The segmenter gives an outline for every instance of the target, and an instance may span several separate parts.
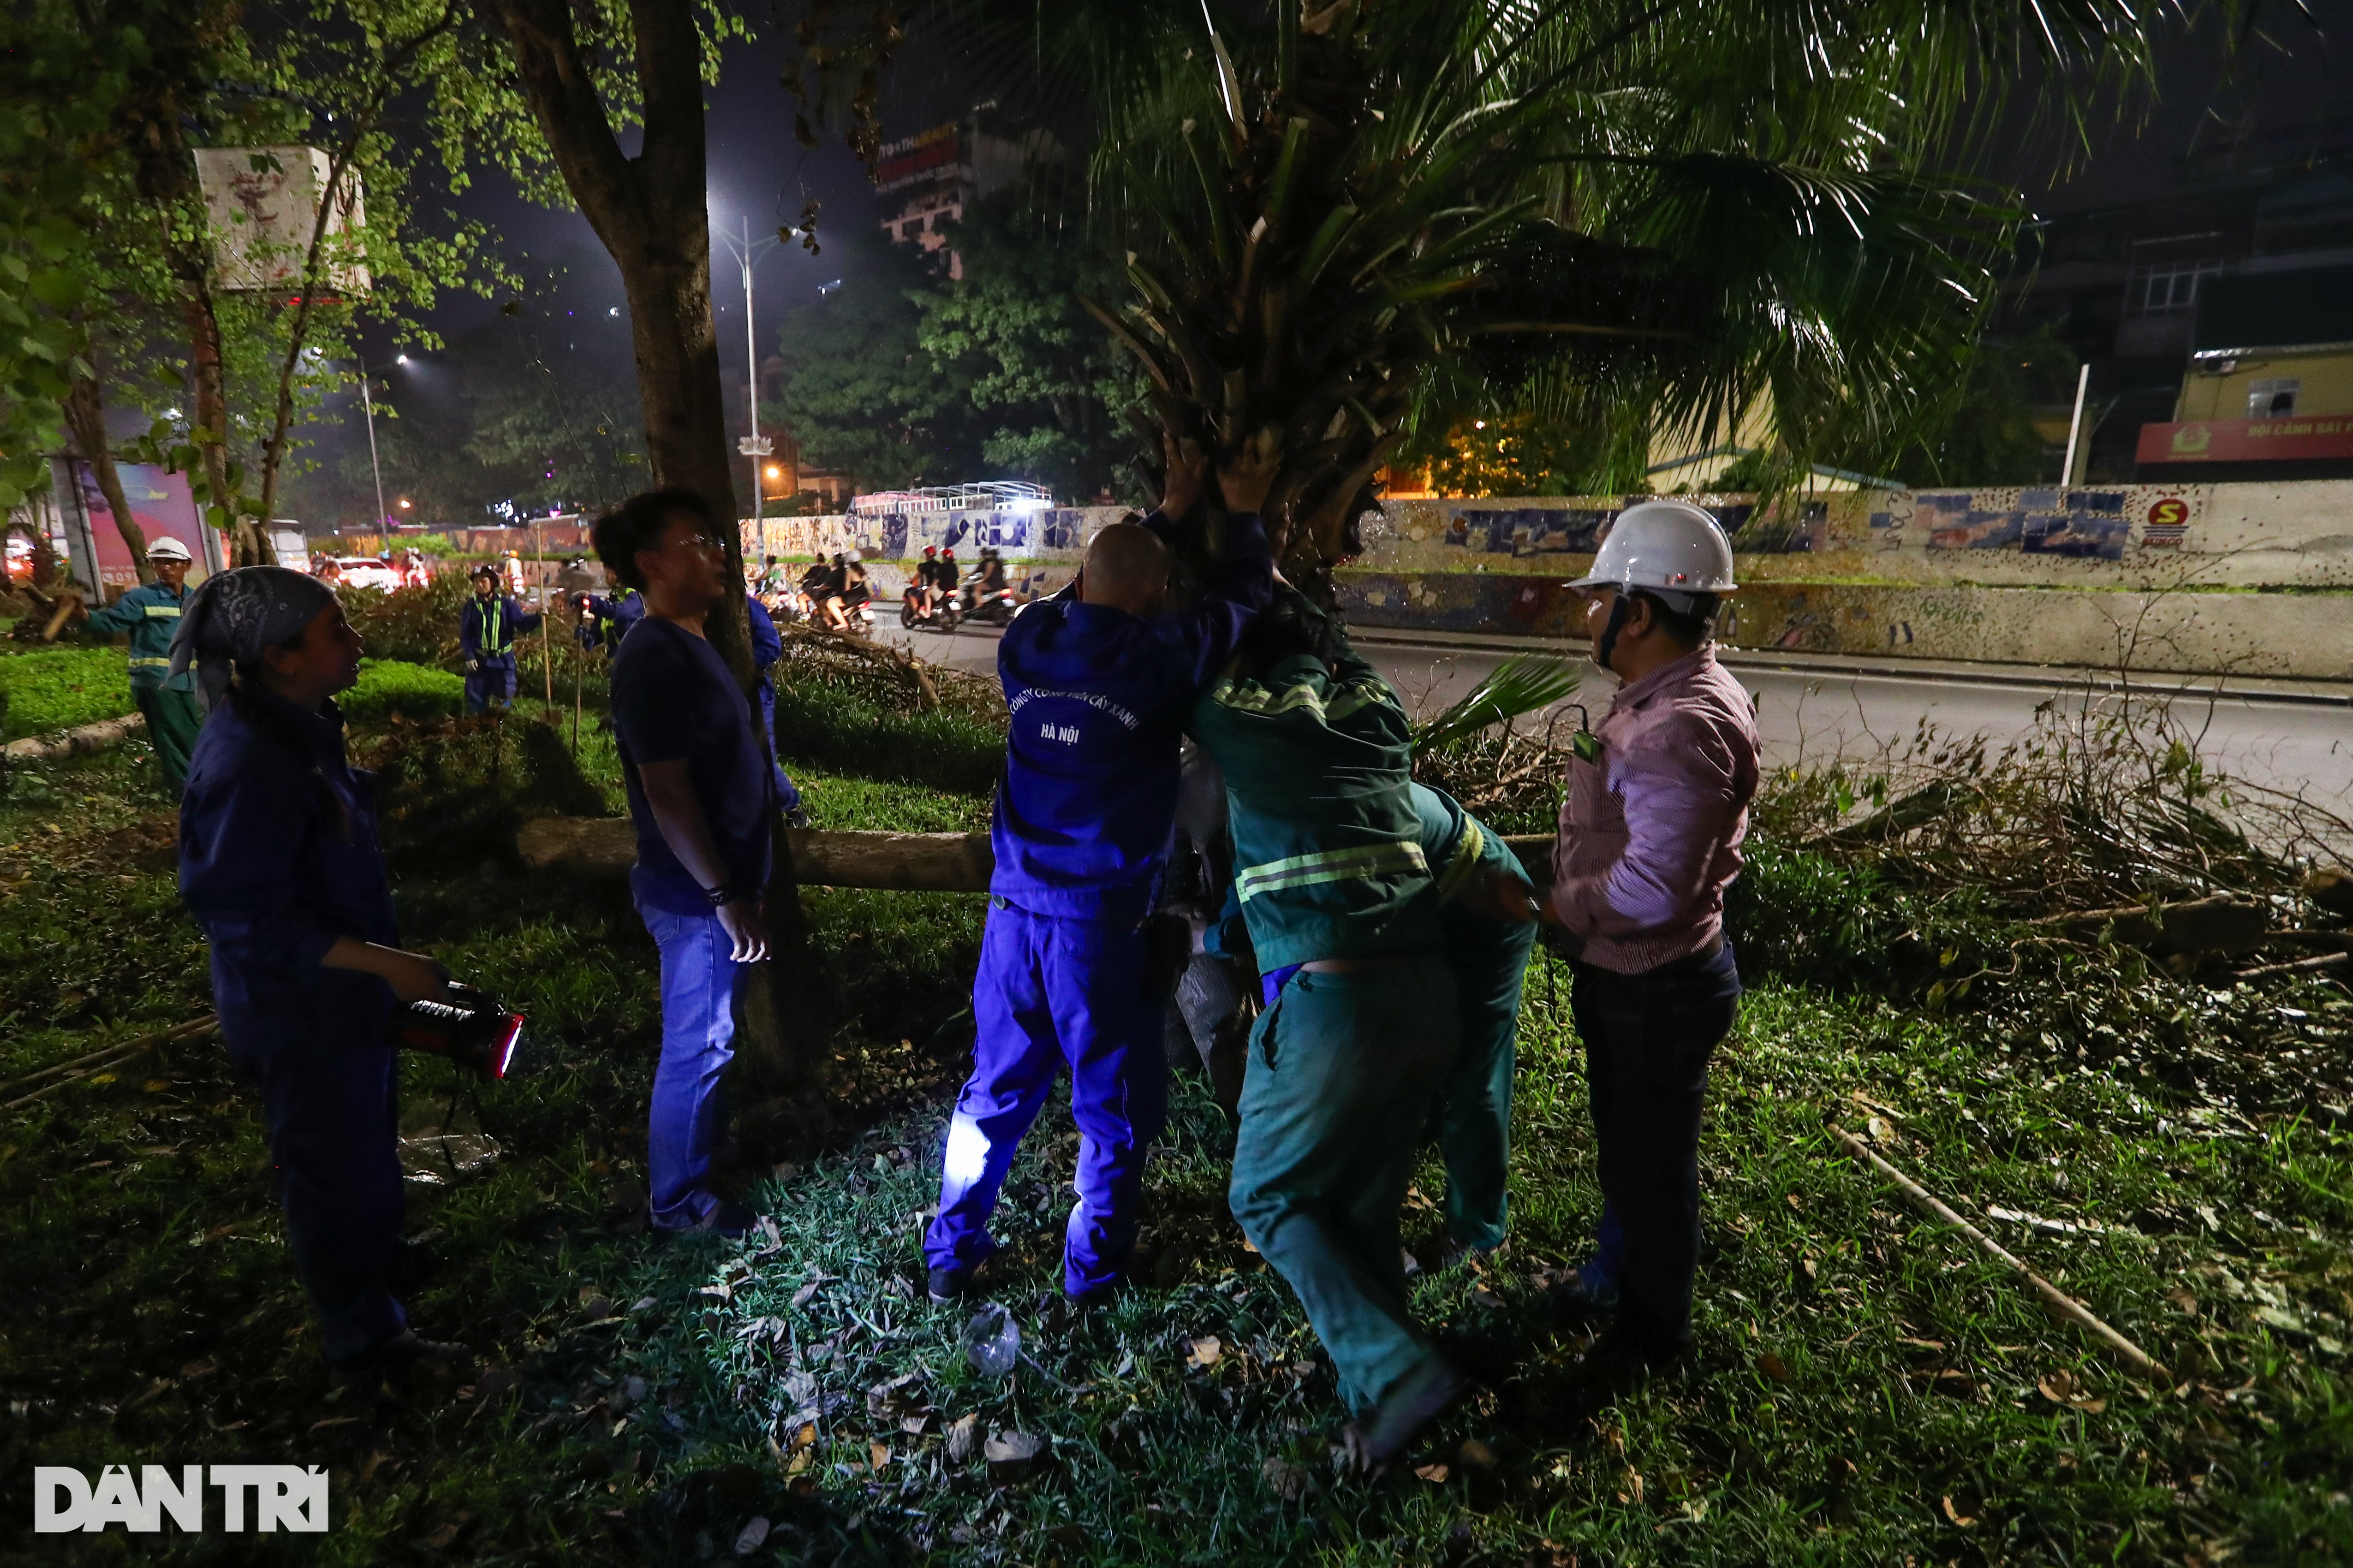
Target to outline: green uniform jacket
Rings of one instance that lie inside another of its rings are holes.
[[[1225,773],[1235,855],[1235,889],[1262,973],[1314,960],[1438,951],[1441,942],[1437,900],[1410,787],[1409,722],[1398,697],[1374,668],[1344,647],[1332,671],[1303,654],[1281,660],[1257,680],[1218,679],[1195,706],[1190,731]]]
[[[92,629],[110,635],[127,631],[130,635],[129,663],[131,682],[134,690],[158,689],[193,692],[194,675],[187,671],[175,678],[169,675],[169,652],[189,590],[174,591],[158,582],[140,585],[123,594],[113,605],[89,612],[88,623]]]
[[[1419,841],[1435,881],[1449,947],[1478,950],[1501,942],[1525,930],[1525,923],[1500,920],[1456,902],[1456,897],[1473,872],[1482,867],[1532,888],[1531,880],[1518,858],[1498,834],[1467,812],[1449,794],[1416,784],[1411,789],[1420,830]]]

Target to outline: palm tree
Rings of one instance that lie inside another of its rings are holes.
[[[1275,6],[1189,0],[969,0],[947,11],[948,35],[1008,79],[1056,99],[1096,104],[1093,206],[1127,254],[1127,296],[1087,303],[1145,368],[1157,425],[1220,455],[1280,447],[1283,465],[1271,503],[1287,570],[1307,576],[1354,552],[1350,530],[1385,459],[1415,426],[1469,403],[1511,397],[1558,413],[1724,431],[1767,398],[1784,446],[1797,452],[1901,440],[1957,384],[2016,213],[1972,175],[2012,81],[2041,80],[2040,107],[2076,114],[2099,89],[2146,78],[2157,11],[2118,0],[1286,0]]]

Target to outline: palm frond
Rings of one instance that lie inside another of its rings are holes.
[[[1547,708],[1577,690],[1581,674],[1574,660],[1556,656],[1521,652],[1504,659],[1469,692],[1438,714],[1415,728],[1411,742],[1417,753],[1440,750],[1491,727]]]

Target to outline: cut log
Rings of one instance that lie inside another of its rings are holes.
[[[2028,922],[2040,928],[2055,928],[2071,938],[2089,941],[2105,933],[2117,944],[2137,947],[2157,954],[2246,952],[2263,943],[2273,914],[2269,905],[2219,894],[2175,904],[2137,906],[2058,914]]]
[[[1553,860],[1557,836],[1552,834],[1504,836],[1504,842],[1515,855],[1533,882],[1538,886],[1548,886],[1554,879]]]
[[[987,891],[994,865],[989,836],[985,833],[909,834],[789,829],[787,837],[797,879],[804,885],[944,892]],[[626,877],[636,861],[634,826],[627,819],[548,817],[527,822],[518,833],[517,851],[532,869],[558,869],[598,879]],[[1511,836],[1504,839],[1538,886],[1550,884],[1553,836]]]
[[[797,879],[803,885],[943,892],[986,892],[994,864],[987,833],[906,834],[790,829],[786,834]],[[533,869],[560,869],[592,878],[625,877],[637,860],[633,825],[625,818],[543,818],[525,824],[517,836],[518,853]]]
[[[132,713],[55,733],[10,741],[0,752],[8,763],[49,762],[99,751],[119,744],[142,729],[145,721],[142,714]]]

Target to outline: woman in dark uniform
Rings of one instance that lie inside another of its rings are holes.
[[[174,675],[195,666],[209,712],[192,755],[180,826],[180,886],[185,903],[209,939],[216,1005],[233,1063],[260,1088],[296,1269],[320,1314],[325,1357],[341,1380],[374,1379],[425,1363],[439,1372],[464,1369],[464,1349],[418,1339],[389,1287],[404,1215],[391,1018],[399,1003],[447,999],[447,974],[432,958],[400,948],[386,871],[377,837],[370,773],[348,765],[335,694],[355,684],[363,644],[327,584],[288,569],[257,566],[214,575],[190,598],[172,649]]]

